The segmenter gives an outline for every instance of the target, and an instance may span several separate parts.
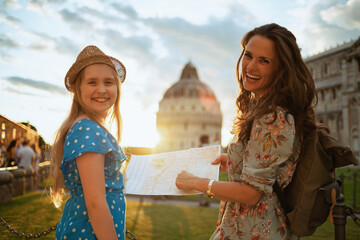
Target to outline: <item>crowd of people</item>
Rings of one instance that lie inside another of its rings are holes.
[[[39,162],[41,161],[41,151],[39,147],[34,143],[30,144],[30,141],[26,140],[12,140],[6,147],[4,143],[1,143],[0,150],[0,167],[13,167],[17,166],[21,168],[31,168],[37,171]]]

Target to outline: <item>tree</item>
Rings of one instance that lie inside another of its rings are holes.
[[[49,147],[49,146],[45,141],[41,135],[39,135],[39,140],[38,145],[42,151],[43,150],[50,148]],[[31,129],[37,132],[37,128],[29,123],[30,122],[19,122],[22,124],[26,126],[30,126]]]

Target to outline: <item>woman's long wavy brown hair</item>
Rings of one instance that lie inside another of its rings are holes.
[[[302,146],[303,139],[313,130],[316,129],[314,107],[317,103],[317,96],[314,81],[311,74],[303,60],[294,35],[287,29],[274,23],[258,27],[246,33],[241,42],[243,50],[238,60],[236,68],[236,74],[240,89],[240,93],[236,101],[237,108],[238,113],[233,126],[232,133],[238,135],[238,141],[245,146],[249,138],[253,121],[268,113],[274,113],[276,116],[276,107],[283,107],[288,113],[294,116],[296,132]],[[245,89],[243,85],[243,80],[239,70],[242,58],[247,45],[250,39],[255,35],[259,35],[267,38],[273,41],[275,46],[275,52],[278,59],[278,68],[274,75],[272,80],[267,89],[267,94],[255,100],[253,94]]]
[[[85,67],[78,75],[72,87],[70,88],[74,89],[72,105],[68,116],[62,124],[57,132],[55,140],[53,146],[52,150],[51,165],[51,172],[54,182],[50,190],[51,199],[56,207],[60,207],[62,203],[63,196],[64,190],[64,176],[60,169],[60,165],[63,157],[64,149],[65,138],[70,129],[74,123],[75,119],[80,115],[83,114],[101,126],[106,129],[101,120],[99,116],[91,109],[87,107],[82,101],[81,96],[80,87]],[[119,142],[121,139],[121,134],[122,120],[120,112],[120,82],[116,80],[117,90],[117,97],[113,106],[108,116],[110,116],[110,122],[116,121],[117,133],[117,138]],[[117,79],[117,75],[114,69],[113,74],[115,79]]]

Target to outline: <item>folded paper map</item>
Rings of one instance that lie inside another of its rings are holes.
[[[220,145],[214,145],[212,146],[197,148],[192,148],[187,150],[148,155],[132,155],[125,174],[125,191],[127,194],[144,195],[173,195],[200,194],[196,191],[186,191],[180,190],[176,187],[175,183],[177,175],[183,170],[185,170],[197,176],[217,180],[219,176],[219,165],[212,165],[211,162],[221,155],[221,149]]]

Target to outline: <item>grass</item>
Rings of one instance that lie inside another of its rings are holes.
[[[353,199],[354,195],[354,177],[353,177],[356,172],[357,176],[357,182],[355,191],[356,201],[355,203],[356,207],[354,210],[360,210],[360,169],[358,168],[338,168],[340,169],[336,169],[336,175],[338,179],[342,173],[345,176],[343,184],[344,188],[344,191],[345,203],[350,206],[354,208],[354,203]]]
[[[317,229],[313,235],[309,237],[304,237],[300,239],[302,240],[325,240],[334,239],[334,228],[333,224],[327,221],[323,225],[318,228]],[[352,219],[347,219],[346,224],[346,240],[358,240],[360,236],[360,227],[356,225]]]
[[[61,212],[54,207],[50,202],[49,197],[45,194],[38,192],[27,192],[25,195],[13,198],[11,203],[3,205],[0,205],[0,216],[10,224],[14,228],[18,231],[26,233],[38,233],[48,229],[57,223],[61,217]],[[10,235],[8,231],[2,226],[0,226],[0,239],[19,239],[14,235]],[[41,239],[54,239],[55,235],[54,233],[49,236]]]
[[[184,206],[164,205],[153,204],[144,202],[143,203],[131,201],[128,201],[127,220],[126,219],[127,229],[133,233],[140,239],[175,239],[173,240],[182,239],[208,239],[214,230],[215,228],[218,210],[213,208],[189,207]]]
[[[212,208],[181,206],[154,204],[146,202],[131,201],[127,201],[127,208],[126,223],[127,229],[134,233],[139,240],[148,240],[152,239],[163,240],[180,240],[185,239],[198,240],[209,239],[215,228],[218,213],[218,209]],[[27,192],[25,195],[13,198],[13,200],[10,204],[0,205],[0,216],[3,218],[19,231],[27,233],[34,233],[46,230],[58,222],[61,217],[61,211],[56,209],[50,204],[48,196],[39,192]],[[315,235],[301,239],[311,240],[334,239],[334,234],[333,225],[327,222],[316,230]],[[351,219],[347,219],[346,229],[347,240],[358,239],[360,235],[360,228]],[[3,226],[0,226],[0,239],[19,239],[15,235],[11,235]],[[55,232],[51,234],[40,239],[54,239]]]

